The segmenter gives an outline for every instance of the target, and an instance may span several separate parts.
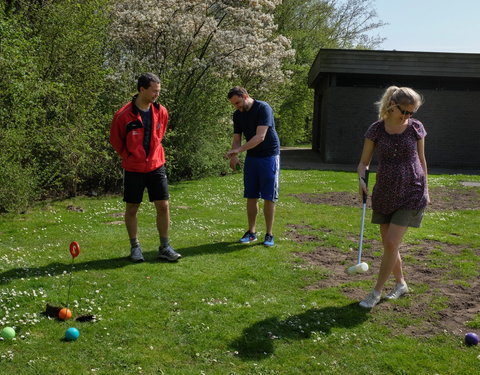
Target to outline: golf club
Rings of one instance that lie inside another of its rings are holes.
[[[361,261],[362,253],[363,241],[364,227],[366,208],[367,198],[368,198],[367,194],[363,193],[363,197],[362,214],[361,222],[360,237],[358,251],[358,259],[356,265],[350,267],[346,270],[347,274],[351,274],[362,273],[368,271],[369,267],[367,263]],[[368,186],[368,181],[369,171],[367,168],[365,171],[365,177],[363,177],[363,182],[364,180],[366,186]]]

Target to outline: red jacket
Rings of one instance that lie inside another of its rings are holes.
[[[168,113],[165,107],[157,103],[151,104],[152,114],[152,125],[150,145],[150,152],[148,158],[143,145],[144,133],[144,129],[139,109],[134,105],[135,97],[118,111],[117,111],[113,118],[110,130],[110,142],[115,150],[122,159],[122,166],[126,171],[146,173],[154,170],[162,166],[165,162],[164,150],[161,142],[167,129],[168,119]]]

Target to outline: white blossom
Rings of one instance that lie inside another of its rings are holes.
[[[206,72],[243,82],[253,81],[273,84],[285,80],[285,74],[282,70],[282,63],[287,59],[293,57],[294,53],[287,38],[277,33],[273,12],[282,0],[181,0],[122,0],[115,3],[111,36],[117,46],[117,69],[147,68],[158,73],[166,84],[181,90],[195,83]]]

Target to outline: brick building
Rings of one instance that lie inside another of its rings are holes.
[[[415,116],[423,123],[427,131],[426,146],[426,156],[429,166],[444,168],[480,169],[480,54],[358,50],[321,49],[309,72],[308,84],[315,92],[312,148],[320,153],[321,160],[327,163],[350,164],[358,163],[362,148],[364,134],[369,125],[377,119],[377,110],[374,103],[379,100],[385,89],[391,85],[411,87],[423,95],[425,102]]]

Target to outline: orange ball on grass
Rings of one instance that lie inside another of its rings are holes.
[[[59,311],[58,318],[62,320],[67,320],[71,318],[72,314],[71,310],[67,308],[63,308]]]

